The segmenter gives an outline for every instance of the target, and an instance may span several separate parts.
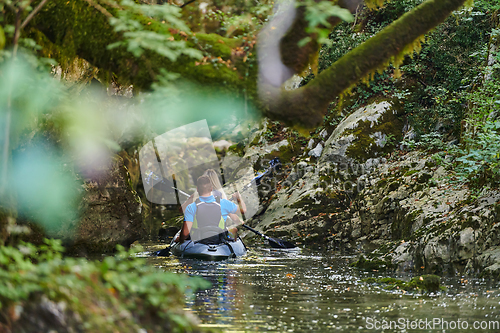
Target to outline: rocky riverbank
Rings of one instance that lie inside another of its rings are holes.
[[[500,239],[498,235],[500,216],[500,191],[494,188],[470,189],[466,183],[455,180],[445,153],[437,155],[422,151],[403,151],[398,144],[404,133],[403,122],[390,102],[382,101],[356,111],[339,124],[329,136],[325,135],[326,129],[310,139],[308,146],[297,158],[286,164],[283,172],[267,184],[271,194],[262,202],[261,213],[248,224],[277,237],[287,237],[306,246],[350,253],[361,253],[367,257],[365,267],[372,269],[405,271],[451,275],[467,273],[498,278],[500,271]],[[253,142],[261,142],[260,150],[279,156],[291,143],[268,144],[262,139],[268,130],[266,122],[261,131],[254,134]],[[253,159],[257,148],[251,147],[244,156]]]

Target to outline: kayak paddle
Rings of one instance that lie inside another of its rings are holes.
[[[169,256],[170,254],[171,246],[167,246],[167,247],[161,250],[155,252],[153,253],[157,256]]]
[[[275,248],[279,248],[286,249],[296,248],[296,245],[288,241],[286,241],[270,237],[261,233],[258,231],[250,227],[243,223],[243,227],[266,239],[269,243],[271,247]]]

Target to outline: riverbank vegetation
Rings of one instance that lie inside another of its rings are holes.
[[[45,240],[43,245],[37,247],[29,243],[21,242],[17,247],[5,246],[0,247],[0,301],[1,327],[5,332],[62,331],[136,332],[140,331],[197,332],[197,321],[195,317],[186,315],[183,309],[183,297],[187,288],[195,290],[201,287],[207,287],[208,282],[198,278],[191,278],[178,274],[162,272],[146,263],[145,259],[136,257],[139,247],[128,251],[118,246],[116,255],[107,257],[100,261],[90,261],[84,258],[63,257],[63,248],[59,240]]]

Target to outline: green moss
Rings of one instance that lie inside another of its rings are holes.
[[[419,184],[415,186],[415,191],[421,191],[426,187],[422,184]]]
[[[387,183],[387,179],[381,179],[381,180],[377,182],[376,187],[380,189],[381,188],[385,187],[385,186]]]
[[[395,219],[391,226],[392,239],[397,240],[406,239],[406,240],[410,239],[412,233],[411,231],[416,219],[424,212],[421,210],[415,210],[410,213],[406,214],[402,220]]]
[[[418,170],[411,170],[407,172],[403,175],[406,177],[406,176],[410,176],[414,174],[418,173]]]
[[[317,198],[313,198],[308,194],[299,201],[291,205],[290,204],[290,208],[296,209],[300,209],[307,213],[307,217],[315,217],[320,215],[325,216],[329,214],[338,212],[344,210],[348,207],[350,202],[349,198],[345,192],[339,191],[327,191],[322,195],[318,195]]]
[[[36,247],[30,243],[22,244],[22,250],[14,247],[0,247],[0,284],[2,288],[0,314],[1,318],[10,318],[10,308],[20,307],[19,318],[1,325],[14,332],[39,332],[43,326],[43,331],[74,332],[137,332],[141,330],[152,332],[198,332],[203,331],[185,310],[185,289],[189,286],[194,290],[208,287],[209,283],[200,279],[192,279],[179,274],[163,272],[136,255],[142,248],[126,251],[121,247],[117,247],[118,255],[92,260],[81,258],[63,257],[61,242],[54,240],[45,240],[45,244]],[[55,314],[47,315],[46,311],[41,311],[42,305],[50,307],[55,306],[61,301],[64,306],[63,315],[64,320],[54,320]],[[5,286],[10,286],[9,292],[5,292]]]
[[[290,145],[285,145],[280,147],[279,150],[279,156],[278,156],[283,164],[290,163],[292,158],[296,156],[298,151],[296,149],[298,148],[293,146],[289,144]]]
[[[327,111],[331,101],[336,97],[347,91],[361,80],[368,77],[379,69],[387,67],[391,60],[399,64],[404,58],[404,54],[413,53],[413,49],[418,49],[419,42],[426,33],[442,22],[454,11],[461,7],[466,0],[428,0],[405,14],[378,33],[342,57],[326,70],[324,70],[305,86],[299,89],[282,93],[279,101],[275,101],[268,111],[273,117],[282,119],[290,123],[299,123],[306,127],[312,127],[318,124],[323,120],[323,116]],[[295,55],[296,51],[289,54]]]
[[[390,260],[372,259],[367,259],[362,254],[358,261],[355,262],[349,265],[352,267],[370,271],[385,271],[389,269],[393,269],[395,267],[394,266]]]
[[[415,277],[410,280],[408,284],[408,288],[411,289],[417,289],[430,292],[436,292],[440,290],[440,282],[441,278],[439,276],[433,275],[422,275],[424,276]]]
[[[252,141],[249,146],[251,147],[254,146],[258,145],[260,140],[260,136],[258,134]]]
[[[412,278],[409,282],[398,279],[390,277],[380,278],[370,278],[362,279],[361,281],[366,283],[373,284],[378,284],[385,285],[383,289],[389,290],[393,290],[397,289],[401,290],[410,291],[436,292],[445,289],[440,283],[440,277],[435,275],[423,275]]]
[[[419,178],[417,179],[418,183],[427,183],[432,177],[432,175],[427,173],[422,174]]]
[[[392,182],[391,182],[388,187],[388,191],[390,192],[394,191],[398,189],[400,185],[400,182],[396,181]]]
[[[244,144],[240,142],[240,143],[232,145],[233,146],[228,147],[228,151],[236,154],[240,157],[243,157],[245,153],[245,146]]]
[[[240,45],[241,45],[241,40],[222,37],[222,36],[214,33],[210,34],[197,33],[194,38],[199,41],[203,48],[208,50],[213,55],[217,57],[218,56],[226,60],[231,58],[232,54],[232,49]]]
[[[402,138],[402,129],[404,124],[399,118],[394,110],[387,110],[384,114],[372,127],[372,121],[360,121],[356,128],[344,131],[344,135],[348,135],[352,134],[356,138],[346,150],[346,155],[359,161],[365,161],[369,158],[377,157],[390,152],[394,149],[395,145],[394,143],[387,143],[382,147],[378,146],[373,138],[370,137],[369,134],[379,132],[388,136],[393,136],[398,143]],[[376,99],[372,103],[377,101]]]

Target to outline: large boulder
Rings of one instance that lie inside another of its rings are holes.
[[[78,254],[100,253],[111,252],[119,244],[127,247],[135,241],[145,237],[142,214],[143,206],[141,200],[134,187],[138,181],[136,173],[133,169],[134,161],[138,163],[136,159],[131,158],[123,151],[120,155],[114,156],[110,168],[96,179],[84,181],[85,192],[82,199],[80,220],[72,242],[69,246],[69,251]]]
[[[396,144],[402,137],[402,132],[404,124],[399,115],[397,110],[391,102],[387,101],[383,101],[373,103],[365,107],[358,109],[341,122],[335,129],[327,141],[320,161],[335,161],[347,159],[350,160],[354,159],[360,162],[364,162],[370,158],[375,158],[380,156],[393,150]]]
[[[324,148],[320,142],[314,148],[314,140],[310,140],[307,148],[311,149],[305,159],[292,166],[288,166],[289,175],[286,180],[276,185],[276,191],[264,215],[250,222],[278,236],[283,235],[303,240],[311,244],[320,246],[336,235],[345,235],[344,239],[347,247],[353,246],[352,239],[362,236],[360,219],[350,221],[350,213],[345,213],[348,209],[352,198],[363,188],[369,174],[386,161],[381,155],[393,150],[397,141],[402,137],[403,122],[399,119],[396,108],[388,101],[382,101],[357,110],[338,125],[326,142]],[[328,134],[324,129],[319,136],[324,137]],[[346,224],[353,233],[345,230]]]

